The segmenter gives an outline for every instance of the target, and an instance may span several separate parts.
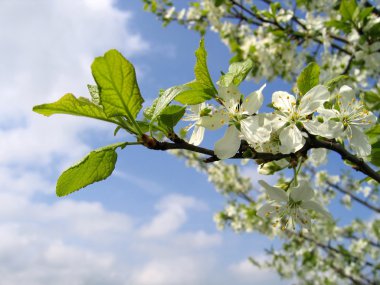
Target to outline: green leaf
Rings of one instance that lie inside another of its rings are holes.
[[[73,94],[69,94],[64,95],[61,99],[53,103],[38,105],[33,107],[33,111],[46,116],[50,116],[54,114],[66,114],[80,116],[88,117],[110,122],[117,123],[115,119],[107,117],[105,113],[101,107],[93,103],[87,99],[82,97],[76,98]]]
[[[91,184],[105,179],[110,176],[114,169],[117,158],[116,148],[120,147],[123,148],[128,143],[117,143],[112,145],[97,149],[91,152],[79,162],[66,170],[62,173],[57,182],[56,193],[59,197],[65,196]]]
[[[159,120],[160,124],[168,129],[173,129],[175,126],[183,116],[185,112],[186,107],[177,105],[170,105],[165,108],[161,113],[159,117]]]
[[[278,10],[281,9],[281,4],[277,2],[273,3],[270,4],[270,9],[272,13],[273,16],[276,16]]]
[[[99,89],[97,85],[92,85],[88,84],[87,86],[92,100],[91,100],[94,104],[99,105],[100,105],[100,98]]]
[[[153,100],[152,105],[145,108],[143,112],[144,117],[149,120],[152,120],[155,108],[159,98],[157,98]]]
[[[371,163],[379,167],[380,167],[380,140],[379,140],[370,146],[372,147],[371,151],[371,154],[370,159]]]
[[[380,124],[376,124],[375,126],[370,129],[366,131],[366,135],[368,136],[370,144],[371,144],[371,154],[370,159],[371,163],[379,167],[380,167]]]
[[[130,121],[134,121],[141,108],[144,101],[141,95],[136,79],[135,69],[131,63],[127,60],[116,50],[111,50],[106,52],[103,57],[97,57],[94,61],[91,67],[94,78],[100,90],[100,103],[104,108],[104,110],[108,117],[119,116],[125,115]]]
[[[340,14],[341,14],[343,19],[346,20],[352,20],[353,18],[353,16],[357,7],[356,1],[354,0],[342,0],[339,10]]]
[[[236,62],[231,64],[227,73],[221,76],[219,83],[220,86],[228,87],[232,84],[236,86],[238,86],[246,77],[252,69],[253,67],[253,63],[251,59],[248,59],[243,62]]]
[[[360,11],[358,18],[361,21],[365,20],[372,12],[374,9],[374,7],[366,7],[368,8],[364,8],[361,10]]]
[[[372,40],[376,40],[380,39],[380,22],[379,22],[375,24],[374,25],[367,29],[366,28],[366,32],[365,32],[368,36],[372,38]]]
[[[335,89],[338,84],[345,80],[351,79],[351,77],[347,75],[340,75],[336,77],[324,83],[324,84],[329,90],[331,92]]]
[[[217,7],[222,6],[220,5],[224,4],[225,0],[214,0],[214,5]]]
[[[208,70],[207,63],[207,52],[205,48],[204,39],[203,37],[200,42],[200,44],[199,48],[195,51],[196,61],[194,69],[195,77],[195,78],[197,82],[202,84],[208,89],[212,90],[213,95],[217,94],[217,90],[216,90]]]
[[[337,28],[337,29],[342,31],[347,34],[348,33],[352,30],[352,28],[351,24],[343,21],[333,20],[329,21],[327,21],[323,24],[327,27],[332,27]]]
[[[366,107],[370,110],[375,111],[380,110],[380,94],[375,92],[369,91],[365,92],[363,98],[365,102]]]
[[[319,66],[314,62],[309,63],[307,66],[301,73],[297,79],[297,84],[300,94],[303,95],[307,93],[310,89],[319,84],[319,80],[320,70]]]
[[[366,177],[362,179],[358,182],[361,183],[368,182],[372,180],[375,181],[373,178],[369,177]],[[380,176],[380,171],[378,171],[377,172]]]
[[[162,95],[158,98],[151,121],[153,122],[169,104],[173,101],[176,96],[185,91],[189,90],[189,87],[188,87],[184,85],[179,85],[181,86],[175,86],[168,89],[164,91]]]
[[[370,129],[366,131],[366,135],[367,135],[371,144],[373,144],[378,141],[380,140],[380,124],[376,124],[375,126]]]
[[[175,98],[175,100],[183,104],[193,105],[202,103],[213,98],[215,93],[214,94],[214,90],[210,89],[209,87],[195,81],[188,83],[184,85],[190,89],[186,90],[185,90],[177,95]]]

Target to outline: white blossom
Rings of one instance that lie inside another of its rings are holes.
[[[336,137],[348,138],[351,147],[358,156],[363,157],[370,155],[371,151],[371,146],[367,137],[364,131],[375,124],[377,120],[376,116],[370,111],[366,110],[362,102],[356,100],[354,90],[350,87],[345,85],[340,88],[337,100],[338,109],[320,110],[326,118],[330,119],[330,126],[333,126],[331,132]]]
[[[249,129],[251,122],[248,118],[259,110],[262,104],[263,100],[262,90],[265,88],[265,84],[258,90],[252,93],[241,102],[242,96],[237,87],[233,85],[226,87],[220,86],[218,96],[224,107],[225,108],[209,116],[203,116],[200,124],[205,127],[211,129],[216,129],[226,124],[229,126],[222,139],[218,140],[215,144],[214,151],[218,158],[223,159],[229,158],[236,154],[240,146],[241,140],[240,130],[244,136],[249,136],[250,132],[246,130]]]
[[[274,92],[272,98],[272,105],[276,108],[274,121],[272,122],[277,126],[275,128],[279,130],[279,139],[281,143],[280,152],[285,154],[295,152],[301,149],[305,143],[305,139],[299,127],[301,124],[309,133],[317,135],[324,135],[325,131],[321,124],[316,119],[310,119],[310,116],[320,108],[329,98],[330,94],[326,87],[318,85],[308,91],[305,95],[301,97],[299,103],[293,95],[283,91]]]
[[[191,144],[198,145],[203,141],[205,129],[204,127],[200,125],[202,112],[203,110],[207,110],[207,107],[205,103],[200,103],[202,104],[193,105],[189,106],[189,113],[188,113],[181,119],[184,121],[193,121],[194,123],[187,127],[187,130],[194,128],[194,129],[190,138],[189,143]]]
[[[280,188],[271,186],[262,180],[259,180],[260,185],[264,188],[270,200],[269,202],[265,204],[257,211],[257,215],[264,218],[269,217],[274,219],[273,226],[281,225],[281,229],[285,230],[286,228],[290,226],[294,229],[297,222],[300,226],[309,228],[311,219],[308,213],[308,210],[312,210],[317,212],[326,218],[331,219],[331,216],[320,204],[313,200],[314,196],[314,192],[307,181],[303,180],[299,181],[297,185],[291,185],[287,192]]]

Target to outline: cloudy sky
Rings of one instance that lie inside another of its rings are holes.
[[[124,139],[122,134],[118,138],[113,138],[113,127],[104,123],[66,116],[43,117],[30,111],[33,105],[55,101],[69,91],[78,96],[87,96],[86,83],[93,83],[90,71],[91,61],[111,48],[118,49],[135,64],[142,93],[149,103],[160,89],[192,80],[193,53],[198,44],[199,36],[183,28],[171,26],[164,30],[151,14],[143,13],[140,1],[122,0],[118,3],[110,0],[1,0],[0,5],[0,84],[1,88],[0,121],[0,272],[2,285],[127,284],[141,285],[156,284],[226,285],[263,284],[282,284],[273,272],[258,271],[245,260],[251,255],[259,259],[263,257],[263,249],[272,242],[258,235],[237,235],[227,231],[218,233],[212,220],[212,215],[223,207],[224,201],[207,181],[207,177],[185,167],[184,163],[167,154],[149,151],[138,147],[120,151],[115,173],[106,181],[95,184],[66,198],[56,198],[55,193],[55,182],[61,172],[93,149]],[[220,70],[227,70],[228,50],[211,34],[206,37],[214,79]]]

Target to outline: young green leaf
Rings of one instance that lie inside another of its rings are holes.
[[[225,0],[214,0],[214,5],[217,7],[222,6],[220,5],[224,4]]]
[[[87,87],[89,91],[91,97],[91,101],[97,105],[100,105],[100,98],[99,89],[97,85],[93,85],[87,84]]]
[[[365,91],[364,94],[363,98],[365,102],[366,107],[370,110],[375,111],[380,110],[380,94],[375,92],[369,91]]]
[[[221,86],[227,87],[232,84],[236,86],[238,86],[246,77],[252,69],[253,68],[253,64],[252,60],[248,59],[243,62],[236,62],[231,64],[227,73],[221,76],[219,83],[220,87]]]
[[[153,117],[154,111],[159,98],[156,98],[152,103],[152,105],[147,107],[143,110],[143,114],[146,119],[151,120]]]
[[[329,89],[330,93],[331,92],[335,89],[338,84],[346,80],[351,79],[351,77],[347,75],[340,75],[330,80],[323,84]]]
[[[356,0],[342,0],[340,6],[339,11],[341,15],[344,20],[352,20],[354,14],[357,7]]]
[[[196,63],[194,69],[195,76],[196,82],[197,82],[205,86],[206,89],[210,89],[212,91],[211,95],[213,95],[217,94],[217,90],[216,90],[208,70],[207,63],[207,52],[205,48],[204,39],[203,37],[200,42],[200,46],[199,47],[195,52],[196,59]]]
[[[61,197],[72,193],[91,184],[105,179],[111,175],[115,167],[115,164],[117,160],[117,156],[116,149],[119,147],[124,148],[127,143],[118,143],[98,149],[91,152],[79,162],[66,170],[62,173],[57,182],[56,191],[57,196]]]
[[[185,112],[186,108],[187,107],[176,105],[170,105],[165,108],[161,113],[159,117],[159,121],[161,125],[168,129],[173,129],[175,126],[183,116]]]
[[[379,167],[380,167],[380,138],[378,141],[371,145],[372,149],[371,150],[371,154],[370,159],[371,163]]]
[[[91,67],[93,76],[100,90],[100,103],[104,108],[104,110],[108,117],[119,116],[125,116],[132,122],[136,119],[137,115],[142,107],[143,99],[140,92],[136,78],[135,70],[132,64],[126,59],[116,50],[111,50],[106,52],[103,57],[97,57],[94,61]]]
[[[153,122],[169,104],[173,101],[176,96],[185,91],[189,90],[190,88],[184,85],[179,85],[181,86],[175,86],[168,89],[164,91],[162,95],[158,98],[151,121]]]
[[[310,89],[319,84],[320,69],[318,65],[314,62],[309,63],[307,66],[300,74],[297,79],[297,84],[300,94],[303,95],[307,93]]]
[[[366,19],[367,17],[371,15],[371,14],[374,9],[374,7],[369,7],[361,9],[358,17],[358,20],[362,21]]]
[[[53,103],[38,105],[33,107],[33,111],[46,116],[50,116],[54,114],[65,114],[88,117],[114,123],[118,123],[115,119],[107,117],[105,113],[101,107],[93,103],[87,99],[82,97],[76,98],[73,94],[68,94],[64,95],[61,99]]]
[[[214,97],[214,91],[203,84],[196,82],[198,81],[195,81],[185,84],[186,87],[189,87],[189,89],[182,92],[178,94],[175,98],[175,100],[183,104],[192,105],[199,104],[211,99]]]
[[[375,126],[366,131],[366,135],[367,135],[371,144],[373,144],[380,140],[380,124],[376,124]]]

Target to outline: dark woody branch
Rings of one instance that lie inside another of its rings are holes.
[[[318,139],[315,136],[309,135],[309,140],[310,148],[323,148],[331,150],[341,155],[341,158],[348,161],[352,163],[354,169],[363,173],[380,183],[380,174],[374,170],[362,159],[354,155],[349,152],[340,144],[336,142]]]
[[[295,153],[286,154],[278,153],[274,154],[270,153],[263,153],[257,152],[243,141],[239,151],[231,159],[240,159],[247,158],[256,160],[259,164],[273,161],[277,161],[284,158],[291,158],[306,157],[309,150],[313,148],[323,148],[331,150],[341,155],[341,159],[349,161],[354,169],[363,173],[380,183],[380,174],[375,171],[362,159],[350,153],[340,144],[334,141],[321,139],[309,134],[304,147]],[[170,138],[173,142],[161,142],[152,137],[144,134],[141,138],[141,143],[149,149],[159,150],[166,151],[164,150],[179,149],[188,150],[209,156],[204,162],[214,162],[219,160],[219,159],[212,150],[190,144],[180,138],[174,134]],[[246,154],[248,150],[250,155]]]

